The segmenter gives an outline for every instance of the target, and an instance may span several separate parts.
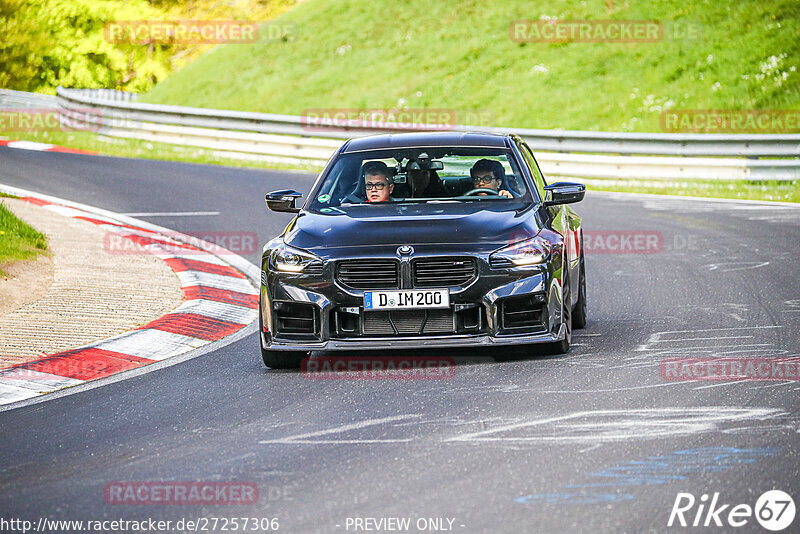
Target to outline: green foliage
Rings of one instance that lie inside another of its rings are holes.
[[[150,42],[146,44],[114,43],[106,39],[106,24],[123,21],[198,19],[202,20],[221,19],[260,20],[288,7],[289,0],[275,0],[264,4],[256,0],[245,0],[224,4],[209,0],[199,0],[188,5],[179,1],[113,0],[0,0],[0,87],[53,94],[58,85],[79,88],[113,88],[142,93],[163,80],[175,69],[210,49],[210,45],[167,44]]]
[[[156,45],[145,47],[129,44],[112,44],[105,39],[103,31],[107,22],[139,18],[161,18],[161,14],[143,0],[136,0],[126,3],[103,0],[11,0],[2,13],[5,39],[0,44],[0,86],[20,90],[53,93],[57,85],[86,88],[118,88],[133,91],[147,90],[170,73],[170,51],[168,46]]]

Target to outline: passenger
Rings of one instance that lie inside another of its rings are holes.
[[[499,161],[486,159],[481,159],[474,164],[470,171],[474,189],[483,188],[493,189],[498,192],[498,195],[509,198],[513,198],[513,194],[506,190],[500,190],[505,176],[505,171],[502,165]],[[485,196],[489,194],[484,192],[477,195]]]
[[[436,172],[427,170],[407,170],[407,181],[411,190],[411,196],[414,198],[438,198],[450,196],[443,187]]]
[[[376,161],[365,164],[364,176],[367,202],[386,202],[391,200],[390,195],[394,188],[391,172],[384,162]]]

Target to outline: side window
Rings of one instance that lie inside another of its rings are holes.
[[[523,141],[520,145],[521,150],[526,161],[531,171],[535,184],[537,190],[541,199],[545,198],[544,188],[546,183],[540,170],[530,149]]]

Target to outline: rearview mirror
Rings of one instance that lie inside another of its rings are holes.
[[[295,206],[295,203],[298,198],[302,197],[302,194],[293,190],[287,189],[270,192],[266,196],[266,203],[269,209],[273,211],[280,212],[298,213],[301,210]]]
[[[558,182],[544,187],[545,193],[544,205],[548,206],[574,203],[583,200],[585,193],[585,186],[579,183],[563,182]]]

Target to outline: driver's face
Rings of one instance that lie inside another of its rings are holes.
[[[367,202],[385,202],[390,200],[390,194],[393,190],[394,185],[390,183],[389,179],[385,176],[381,174],[375,175],[367,175],[365,178],[365,186],[367,198]]]
[[[473,178],[473,184],[474,188],[489,188],[497,191],[500,186],[500,181],[495,178],[491,172],[485,172],[483,173],[477,173]],[[478,193],[482,196],[488,193]]]

